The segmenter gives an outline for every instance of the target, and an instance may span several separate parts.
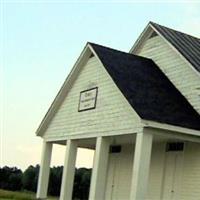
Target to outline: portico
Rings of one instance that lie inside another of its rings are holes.
[[[144,128],[143,131],[137,133],[114,136],[102,136],[94,138],[68,139],[67,142],[61,141],[56,141],[56,143],[62,144],[66,143],[66,148],[65,159],[61,191],[60,196],[60,200],[72,200],[73,183],[75,168],[75,162],[78,147],[85,148],[90,148],[95,150],[94,165],[92,170],[92,174],[89,198],[89,200],[93,200],[110,199],[109,178],[110,180],[109,174],[111,169],[112,157],[111,147],[119,146],[122,148],[127,147],[132,149],[130,153],[132,158],[131,174],[130,175],[130,188],[127,188],[129,191],[127,200],[133,200],[148,199],[149,191],[147,190],[151,187],[149,178],[149,174],[155,173],[152,171],[156,166],[151,159],[154,155],[151,154],[155,152],[155,149],[152,153],[152,148],[156,149],[157,145],[162,145],[163,157],[159,158],[162,160],[166,159],[166,146],[168,142],[172,143],[181,142],[185,144],[188,143],[195,143],[199,145],[200,141],[200,138],[192,135],[187,135],[191,131],[186,129],[182,132],[177,131],[175,126],[170,128],[174,128],[174,132],[173,129],[163,136],[166,130],[164,130],[153,128]],[[41,167],[38,185],[37,196],[38,199],[46,199],[50,164],[53,141],[44,141],[43,144]],[[160,177],[162,184],[164,180],[164,170],[163,173]],[[162,196],[164,191],[161,191],[160,195]],[[116,155],[122,152],[115,152]]]
[[[95,150],[89,196],[89,200],[189,200],[196,200],[200,193],[200,178],[199,174],[200,168],[200,115],[189,102],[168,78],[157,63],[150,59],[91,43],[87,43],[84,49],[37,130],[37,135],[43,138],[43,147],[37,194],[38,199],[47,199],[47,193],[52,147],[54,143],[66,146],[65,158],[60,196],[60,200],[71,200],[72,196],[76,157],[78,147]],[[151,29],[148,35],[141,36],[153,41],[159,34]],[[143,46],[139,43],[135,47],[137,51]],[[193,98],[192,103],[198,106]],[[148,52],[148,47],[144,50]],[[152,45],[151,41],[147,41]]]

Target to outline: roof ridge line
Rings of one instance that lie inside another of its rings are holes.
[[[99,46],[99,47],[107,49],[121,53],[131,56],[133,56],[135,58],[144,58],[149,60],[153,60],[152,59],[142,56],[127,52],[113,48],[99,44],[91,42],[88,42],[86,43],[92,45],[90,46],[94,45]]]
[[[156,27],[155,25],[168,29],[172,30],[173,31],[178,32],[182,34],[186,35],[190,37],[192,37],[196,39],[200,40],[200,38],[196,36],[191,35],[185,32],[174,29],[163,25],[161,25],[157,23],[150,21],[149,24],[150,24],[155,27],[153,28],[157,28]]]

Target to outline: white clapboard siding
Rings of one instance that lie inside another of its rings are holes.
[[[164,39],[159,36],[155,36],[155,37],[148,39],[137,54],[146,57],[151,58],[160,68],[167,76],[176,87],[186,98],[195,109],[200,113],[200,77],[197,72],[194,71],[183,59],[175,52],[173,48],[168,45]]]
[[[180,192],[180,199],[183,200],[198,200],[200,196],[200,158],[199,160],[200,154],[200,145],[197,143],[187,142],[186,144],[185,142],[185,147],[183,153],[183,158],[182,167],[180,168],[181,180],[182,180],[179,186]],[[163,187],[163,182],[165,167],[165,157],[167,153],[165,153],[165,147],[166,143],[158,143],[153,145],[151,163],[149,179],[149,187],[147,196],[146,200],[158,200],[162,199]],[[177,152],[173,152],[171,153],[175,153]]]
[[[63,139],[70,135],[83,135],[85,136],[89,134],[97,135],[108,134],[117,134],[130,133],[137,129],[135,128],[140,126],[140,119],[129,104],[115,84],[105,69],[96,57],[93,57],[88,60],[87,64],[83,67],[68,94],[53,118],[44,134],[44,138],[49,139],[54,139],[58,138]],[[98,92],[96,109],[80,112],[78,112],[79,96],[81,91],[92,88],[94,87],[98,87]]]
[[[199,143],[186,143],[185,148],[184,159],[182,183],[181,198],[179,199],[184,200],[199,200],[200,198],[200,147]]]
[[[133,162],[134,156],[134,144],[130,145],[131,144],[122,145],[122,149],[121,153],[114,153],[110,154],[109,158],[108,171],[106,191],[105,196],[105,200],[129,200],[131,182]],[[148,191],[147,195],[146,200],[160,200],[163,174],[164,161],[165,151],[165,143],[154,143],[152,147],[152,155],[150,168],[149,183]]]
[[[162,193],[162,188],[163,174],[165,155],[165,151],[166,143],[164,142],[160,142],[158,143],[154,143],[152,147],[152,152],[150,169],[149,176],[149,182],[147,195],[146,200],[160,200]]]
[[[107,182],[105,196],[105,200],[129,200],[131,182],[132,166],[133,162],[134,150],[134,145],[123,145],[122,147],[122,151],[119,153],[110,153],[109,159],[108,170]]]
[[[122,146],[122,153],[114,153],[110,154],[109,158],[108,171],[106,191],[105,200],[129,200],[130,189],[132,169],[134,153],[134,145],[127,144]],[[189,142],[185,144],[185,148],[183,152],[183,161],[182,166],[180,169],[181,178],[182,180],[180,185],[178,186],[180,190],[180,200],[200,200],[200,158],[200,146],[196,143]],[[152,152],[150,169],[148,189],[146,200],[159,200],[163,199],[163,190],[165,167],[165,160],[167,153],[165,152],[166,142],[154,142],[152,148]],[[171,152],[175,154],[177,152]]]

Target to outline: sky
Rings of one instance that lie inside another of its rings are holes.
[[[40,163],[42,140],[34,134],[36,130],[62,84],[76,61],[87,41],[93,42],[108,46],[128,52],[147,24],[151,21],[200,37],[200,1],[108,1],[101,1],[59,0],[55,1],[41,0],[25,0],[21,1],[9,0],[0,0],[0,90],[0,166],[16,166],[24,170],[30,165],[35,165]],[[93,151],[83,150],[79,150],[76,165],[78,167],[92,167]],[[51,165],[62,165],[64,161],[64,146],[55,145]]]

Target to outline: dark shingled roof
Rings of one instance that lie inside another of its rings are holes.
[[[168,28],[152,22],[149,23],[162,35],[184,56],[192,65],[199,73],[200,71],[200,39],[181,32]]]
[[[123,52],[91,43],[90,44],[102,62],[105,68],[112,78],[115,83],[126,98],[129,103],[142,119],[150,120],[173,125],[200,130],[200,116],[193,108],[184,97],[174,86],[154,62],[150,59]]]

